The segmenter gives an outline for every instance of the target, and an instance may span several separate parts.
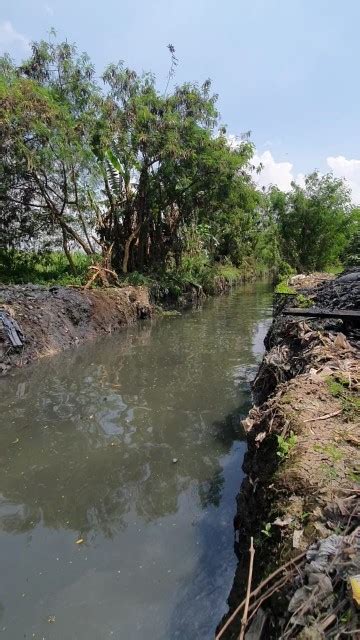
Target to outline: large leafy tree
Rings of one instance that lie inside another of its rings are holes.
[[[351,210],[347,226],[348,234],[347,232],[348,239],[345,248],[341,257],[345,265],[350,267],[353,266],[360,266],[360,208],[356,207]]]
[[[7,230],[7,245],[36,238],[38,244],[50,237],[60,239],[71,264],[70,240],[89,254],[94,252],[90,231],[93,219],[91,203],[99,179],[97,162],[91,147],[98,106],[98,93],[92,79],[93,70],[86,56],[77,56],[76,49],[66,43],[56,44],[42,42],[33,45],[32,56],[21,66],[16,68],[7,57],[0,62],[2,70],[0,88],[1,160],[0,164],[1,186],[0,193],[3,223]]]
[[[101,86],[96,80],[93,67],[86,54],[79,55],[74,45],[42,41],[32,45],[32,56],[18,68],[7,57],[0,60],[1,176],[1,197],[2,218],[8,230],[6,241],[8,246],[23,246],[25,241],[61,243],[71,264],[71,246],[77,246],[90,255],[100,246],[118,272],[162,269],[171,262],[180,265],[182,252],[188,247],[188,228],[207,229],[208,242],[202,244],[210,259],[229,257],[238,265],[254,248],[259,227],[258,198],[247,169],[254,149],[247,139],[233,149],[228,143],[226,131],[219,128],[219,118],[209,80],[200,86],[187,83],[160,94],[152,74],[139,75],[122,64],[110,65],[103,75]]]
[[[156,89],[154,78],[150,75],[139,76],[121,66],[109,66],[103,77],[110,87],[109,100],[105,102],[106,123],[101,128],[101,142],[99,146],[99,158],[103,161],[106,205],[99,232],[103,240],[112,245],[115,266],[122,271],[152,269],[165,264],[170,254],[178,264],[184,244],[184,230],[186,226],[216,217],[231,193],[234,182],[239,179],[239,169],[247,163],[252,151],[251,144],[244,144],[241,149],[231,150],[224,134],[215,136],[218,117],[215,105],[216,97],[210,94],[210,81],[201,86],[186,84],[178,87],[168,96],[161,95]],[[113,136],[106,145],[106,136]],[[109,131],[109,120],[112,124]]]
[[[286,261],[298,271],[305,271],[320,270],[336,261],[339,257],[347,242],[350,219],[350,193],[343,180],[336,178],[330,173],[322,176],[315,172],[306,176],[304,188],[293,183],[291,191],[287,193],[283,193],[274,188],[270,194],[271,206],[277,217],[278,222],[282,253]]]

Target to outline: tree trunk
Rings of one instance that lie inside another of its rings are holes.
[[[128,267],[130,251],[131,244],[135,239],[140,229],[140,225],[139,224],[135,230],[134,230],[126,241],[125,244],[123,261],[122,266],[122,270],[125,275],[128,271]]]
[[[145,164],[141,171],[139,180],[138,191],[135,206],[140,233],[137,247],[136,256],[134,256],[134,266],[136,270],[143,271],[146,261],[147,247],[149,227],[149,220],[150,216],[149,209],[149,177],[148,168]]]
[[[73,275],[76,275],[76,268],[70,251],[68,245],[68,241],[67,234],[64,228],[62,228],[63,242],[63,249],[69,263],[70,268]]]
[[[63,232],[65,231],[67,235],[71,237],[83,248],[84,252],[88,255],[93,255],[95,252],[92,246],[89,247],[83,240],[76,231],[73,230],[71,226],[66,223],[57,213],[57,219],[60,225]]]

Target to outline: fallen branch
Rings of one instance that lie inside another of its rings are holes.
[[[241,629],[239,637],[239,640],[243,640],[247,623],[248,614],[250,597],[253,572],[253,565],[254,561],[255,551],[253,543],[253,536],[250,539],[250,546],[249,553],[250,551],[249,564],[248,581],[247,586],[247,590],[245,602],[243,615],[241,623]]]
[[[324,420],[329,418],[334,417],[342,413],[342,409],[332,413],[323,415],[318,417],[310,418],[303,421],[305,423],[311,422],[313,421]]]
[[[285,576],[278,581],[271,587],[260,597],[258,601],[257,601],[251,605],[251,613],[247,621],[250,622],[264,602],[267,600],[275,593],[285,585],[288,581],[290,576]],[[294,575],[292,571],[291,576]]]
[[[117,274],[112,270],[99,264],[88,267],[89,273],[91,276],[86,284],[84,288],[86,289],[90,288],[91,284],[97,279],[99,279],[104,287],[109,287],[111,286],[109,281],[108,274],[111,276],[116,286],[121,286]]]
[[[266,586],[273,578],[293,564],[295,564],[304,558],[306,554],[306,550],[300,554],[283,565],[277,569],[265,579],[261,582],[259,586],[250,594],[250,599],[258,595],[264,586]],[[245,604],[245,598],[238,606],[231,615],[220,630],[216,636],[214,640],[220,640],[220,639],[241,610]]]

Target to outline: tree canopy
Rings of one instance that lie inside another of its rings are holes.
[[[318,172],[314,172],[305,177],[305,183],[304,188],[294,183],[290,192],[285,194],[275,189],[271,192],[270,198],[273,209],[277,216],[282,255],[286,261],[298,271],[306,271],[321,270],[335,262],[339,257],[347,244],[351,222],[351,208],[350,191],[345,185],[343,180],[336,178],[331,174],[320,176]]]
[[[170,44],[171,63],[166,91],[160,91],[152,74],[138,74],[121,63],[109,65],[99,79],[89,58],[67,42],[58,43],[53,39],[32,44],[31,56],[18,66],[7,55],[0,59],[0,178],[1,244],[4,249],[63,249],[74,271],[73,251],[79,249],[89,256],[106,255],[116,273],[151,272],[167,269],[180,269],[186,260],[206,264],[229,262],[244,269],[250,264],[272,269],[283,259],[296,269],[321,269],[344,253],[352,230],[349,192],[342,181],[329,174],[321,176],[316,172],[307,176],[304,187],[293,185],[289,194],[272,187],[267,193],[257,188],[254,181],[255,169],[252,165],[253,145],[248,135],[234,145],[230,143],[216,107],[217,96],[212,93],[210,79],[200,84],[186,83],[171,87],[177,60]]]

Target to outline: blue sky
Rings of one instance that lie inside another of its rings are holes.
[[[139,0],[135,3],[128,0],[3,0],[0,15],[0,50],[7,50],[17,58],[25,55],[28,41],[44,37],[53,25],[61,38],[66,37],[88,52],[100,73],[107,63],[121,59],[137,70],[151,70],[156,74],[160,87],[164,86],[170,60],[165,45],[172,43],[180,60],[175,81],[212,79],[214,91],[219,94],[218,106],[230,133],[237,135],[250,129],[257,148],[257,157],[265,163],[262,182],[276,182],[284,188],[293,176],[301,180],[303,174],[317,168],[324,172],[330,168],[338,175],[346,175],[352,187],[355,199],[360,201],[360,129],[358,120],[360,93],[360,85],[358,81],[360,5],[359,0],[225,0]]]

